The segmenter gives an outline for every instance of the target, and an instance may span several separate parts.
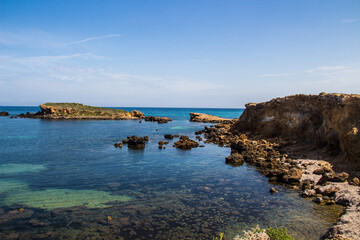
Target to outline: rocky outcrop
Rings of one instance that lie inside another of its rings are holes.
[[[270,101],[262,103],[248,103],[245,110],[239,119],[232,127],[230,131],[233,135],[246,132],[253,136],[258,135],[266,138],[273,137],[278,137],[299,142],[315,144],[319,147],[324,147],[334,155],[338,155],[345,158],[356,165],[355,166],[360,167],[360,95],[340,94],[328,94],[322,93],[318,95],[296,95],[273,99]]]
[[[1,111],[3,112],[0,112],[0,116],[9,116],[9,113],[5,111]]]
[[[155,122],[162,123],[168,123],[166,122],[171,121],[173,120],[167,117],[162,117],[150,116],[146,116],[145,119],[145,121]]]
[[[190,150],[191,148],[195,148],[199,147],[199,143],[193,140],[192,140],[187,136],[181,136],[179,141],[175,142],[173,146],[180,149],[186,150]]]
[[[27,118],[52,119],[87,119],[110,120],[124,120],[141,119],[145,117],[143,113],[139,111],[135,110],[128,112],[124,110],[118,109],[106,108],[89,106],[77,103],[48,103],[40,105],[41,111],[35,113],[31,113],[21,114],[14,117]]]
[[[324,239],[360,239],[360,189],[358,185],[360,181],[355,177],[348,183],[349,174],[345,172],[335,173],[330,163],[321,160],[307,159],[294,159],[288,156],[284,150],[288,144],[286,140],[276,139],[278,142],[271,142],[264,139],[258,138],[249,139],[245,134],[235,134],[231,131],[232,127],[224,124],[217,124],[217,125],[205,128],[197,133],[204,134],[207,143],[214,143],[220,146],[226,146],[231,147],[231,154],[225,159],[226,163],[235,166],[240,166],[245,162],[256,167],[260,173],[269,178],[269,182],[279,182],[284,183],[297,189],[300,187],[303,191],[301,196],[308,198],[312,198],[315,203],[331,205],[332,204],[338,204],[346,206],[345,211],[338,221],[325,235]]]
[[[220,117],[207,114],[201,113],[189,113],[190,115],[190,121],[194,122],[211,123],[233,123],[237,120],[235,119],[228,119]]]
[[[145,148],[145,143],[149,141],[149,137],[148,136],[140,137],[134,135],[134,136],[127,137],[127,139],[123,140],[122,141],[123,144],[127,144],[128,146],[128,148],[137,149],[141,149]]]

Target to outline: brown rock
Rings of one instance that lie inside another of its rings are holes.
[[[239,166],[243,165],[244,161],[244,159],[243,155],[242,155],[238,153],[233,153],[231,154],[224,159],[226,159],[225,163],[228,164]]]
[[[180,149],[186,150],[190,150],[191,148],[195,148],[199,147],[199,143],[196,141],[189,139],[189,137],[187,136],[181,136],[179,141],[175,142],[173,146]]]
[[[360,186],[360,180],[358,178],[354,177],[349,183],[350,185],[359,186]]]
[[[270,193],[273,194],[277,192],[279,192],[274,188],[270,188]]]
[[[339,155],[343,156],[356,166],[360,168],[360,120],[360,95],[354,94],[333,94],[306,95],[302,94],[273,99],[271,101],[260,103],[248,103],[245,110],[237,122],[231,127],[230,132],[233,134],[239,134],[244,132],[248,132],[253,135],[260,135],[264,137],[279,137],[293,140],[299,143],[305,143],[312,142],[319,148],[325,147],[334,155]]]
[[[333,179],[331,180],[334,182],[342,182],[346,181],[349,177],[349,174],[345,172],[341,172],[343,173],[335,174]]]
[[[196,122],[213,123],[232,123],[236,121],[233,119],[228,119],[211,115],[202,113],[190,113],[190,121]]]

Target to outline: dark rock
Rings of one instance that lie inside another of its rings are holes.
[[[148,121],[162,123],[167,123],[168,121],[172,121],[172,119],[165,117],[148,116],[147,116],[145,117],[145,121]]]
[[[341,172],[343,173],[335,174],[332,180],[334,182],[344,182],[349,178],[349,174],[345,172]]]
[[[333,179],[335,174],[332,172],[328,173],[325,173],[319,180],[316,184],[317,185],[322,185],[326,183],[326,182],[331,180]]]
[[[0,116],[9,116],[9,113],[5,111],[1,111],[3,112],[0,112]]]
[[[150,139],[146,136],[144,137],[130,136],[132,137],[128,137],[127,142],[129,148],[137,149],[141,149],[145,148],[145,143]]]
[[[315,197],[317,198],[313,199],[313,202],[320,204],[322,201],[323,203],[323,201],[322,197]]]
[[[199,145],[199,147],[205,147],[205,145]]]
[[[120,143],[116,143],[115,142],[114,147],[122,148],[123,144],[122,146],[122,143],[118,142]]]
[[[306,180],[301,183],[302,190],[311,189],[313,188],[313,182],[310,181],[310,180]]]

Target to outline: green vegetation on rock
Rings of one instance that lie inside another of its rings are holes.
[[[78,103],[46,103],[41,105],[46,106],[60,108],[70,108],[74,110],[83,111],[99,112],[100,114],[101,112],[108,113],[113,113],[111,114],[118,113],[126,113],[127,111],[121,109],[117,109],[101,107],[96,107],[82,104]]]

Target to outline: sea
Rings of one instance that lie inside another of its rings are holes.
[[[127,111],[138,110],[148,115],[169,117],[174,120],[165,124],[135,120],[52,120],[0,117],[0,239],[219,239],[222,233],[224,239],[231,239],[247,230],[254,228],[283,227],[296,239],[319,239],[342,213],[343,208],[336,205],[329,206],[316,204],[309,199],[301,198],[299,189],[290,189],[282,185],[273,185],[252,166],[246,165],[235,167],[225,164],[225,157],[231,153],[230,148],[199,142],[206,147],[187,150],[180,150],[172,146],[177,139],[170,140],[163,150],[158,148],[158,142],[164,139],[165,134],[173,134],[185,135],[195,140],[195,132],[213,124],[189,122],[189,112],[199,112],[229,118],[239,118],[244,109],[178,108],[140,108],[118,107]],[[150,137],[144,150],[130,149],[125,145],[121,148],[115,148],[114,144],[133,135]],[[12,116],[22,113],[40,111],[39,107],[10,107],[0,106],[0,111],[7,111]],[[273,186],[279,191],[274,194],[268,192]]]

